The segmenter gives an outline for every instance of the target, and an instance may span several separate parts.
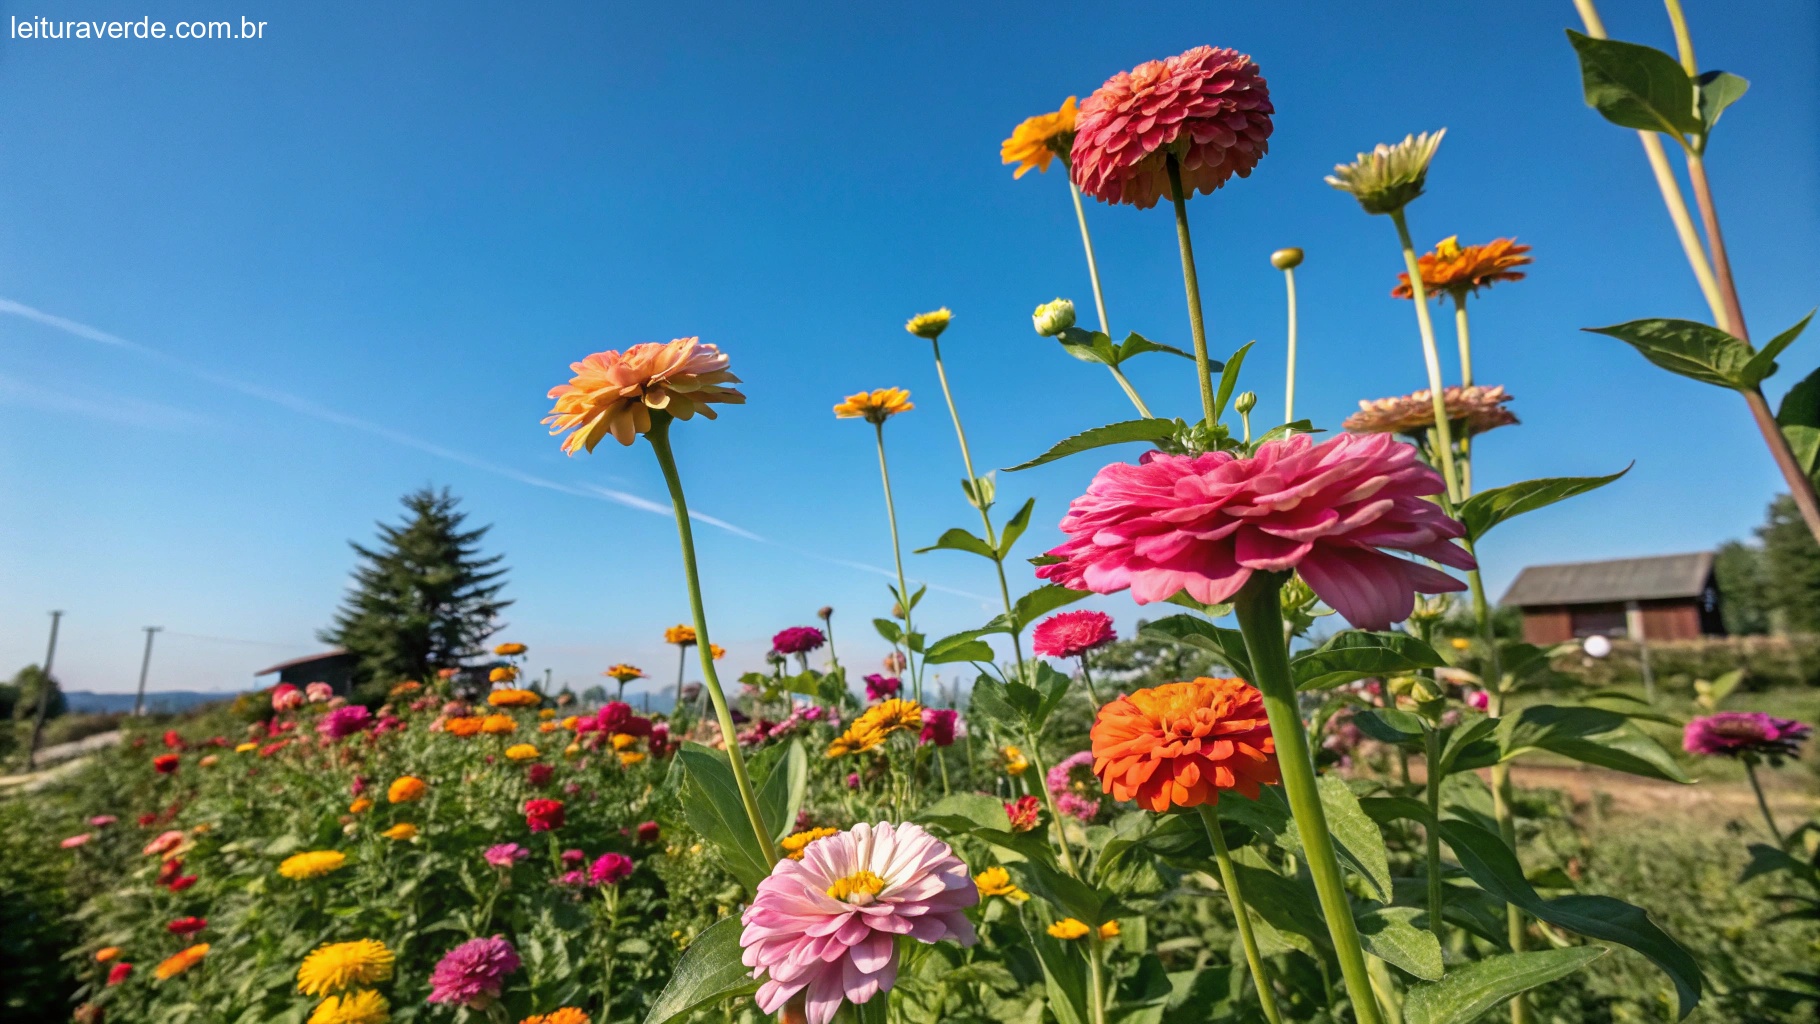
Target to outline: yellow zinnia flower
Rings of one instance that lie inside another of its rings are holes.
[[[1009,745],[1000,750],[1005,762],[1005,769],[1008,774],[1015,776],[1021,776],[1029,767],[1029,762],[1018,747],[1013,745]]]
[[[308,1019],[308,1024],[386,1024],[390,1019],[388,1001],[377,991],[365,989],[342,996],[330,996],[319,1004]]]
[[[516,761],[532,760],[537,759],[540,755],[538,748],[531,744],[516,744],[506,748],[504,754],[509,760]]]
[[[516,725],[511,717],[501,714],[493,714],[485,717],[481,722],[480,731],[489,734],[508,734],[516,731]]]
[[[611,666],[601,674],[619,681],[624,682],[647,677],[645,672],[635,666],[619,663]]]
[[[1003,897],[1015,903],[1022,903],[1030,898],[1029,894],[1013,883],[1007,870],[1001,866],[992,866],[975,876],[976,887],[982,899],[996,896]]]
[[[726,654],[726,649],[718,644],[710,643],[709,648],[712,660],[718,661],[723,659]]]
[[[257,750],[259,745],[252,742],[247,742],[236,745],[234,749],[236,753],[247,753]]]
[[[416,825],[406,822],[402,822],[392,826],[381,833],[383,837],[397,841],[403,841],[412,840],[418,837],[419,831]]]
[[[553,708],[544,708],[539,711],[539,718],[545,720],[551,720],[555,718],[557,713]]]
[[[1055,938],[1067,941],[1079,939],[1087,935],[1090,930],[1086,924],[1077,919],[1069,917],[1060,920],[1049,926],[1047,930],[1048,934]]]
[[[624,750],[637,744],[637,737],[628,734],[620,733],[611,735],[610,742],[615,751]]]
[[[948,327],[952,318],[951,310],[944,307],[937,310],[915,315],[906,322],[905,328],[909,333],[932,341],[937,339]]]
[[[1120,933],[1120,928],[1119,924],[1115,919],[1102,924],[1099,929],[1099,937],[1103,940],[1108,940],[1119,937]]]
[[[313,851],[296,854],[285,859],[278,867],[278,873],[291,880],[306,880],[322,876],[343,867],[347,861],[346,855],[339,851]]]
[[[201,943],[186,948],[162,961],[155,969],[154,974],[161,981],[168,980],[191,969],[207,955],[210,949],[210,943]]]
[[[639,751],[621,751],[617,756],[619,763],[623,766],[629,767],[640,763],[645,760],[647,755]]]
[[[527,649],[525,644],[512,642],[500,643],[495,647],[494,653],[499,656],[515,656],[525,653]]]
[[[533,690],[513,688],[505,688],[490,692],[487,699],[489,704],[495,707],[528,707],[541,703],[542,696]]]
[[[328,944],[319,947],[305,957],[298,971],[298,990],[308,996],[324,996],[362,985],[369,985],[391,979],[394,967],[394,954],[381,942],[368,938],[354,941]]]
[[[779,844],[788,859],[801,860],[806,846],[815,840],[840,833],[840,829],[825,827],[795,833],[782,839]]]
[[[881,424],[891,416],[914,409],[914,405],[909,400],[910,392],[900,388],[883,388],[851,395],[832,408],[837,418],[863,418],[874,424]]]
[[[682,646],[692,645],[696,643],[696,632],[692,626],[685,624],[680,624],[668,628],[664,631],[663,638],[666,643]]]
[[[518,670],[511,666],[500,666],[489,670],[489,681],[494,683],[514,681],[518,675]]]
[[[1013,178],[1020,178],[1032,168],[1044,173],[1053,157],[1062,156],[1066,168],[1075,133],[1078,109],[1076,97],[1070,95],[1058,111],[1031,117],[1020,123],[1001,145],[1002,164],[1019,164]]]
[[[395,779],[388,787],[387,795],[389,803],[395,804],[417,802],[427,793],[427,786],[421,779],[414,776],[406,775]]]
[[[920,729],[922,725],[922,707],[913,700],[891,699],[870,707],[838,738],[829,747],[827,757],[836,757],[870,750],[882,744],[891,733],[904,730]]]
[[[568,731],[576,731],[580,720],[579,716],[571,715],[563,718],[560,723],[561,728]]]

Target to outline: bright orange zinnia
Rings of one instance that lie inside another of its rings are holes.
[[[162,961],[155,969],[155,976],[161,981],[170,979],[191,969],[207,955],[211,944],[203,943],[188,947]]]
[[[1077,97],[1069,96],[1058,111],[1031,117],[1020,123],[1001,145],[1001,157],[1004,164],[1018,164],[1013,179],[1020,178],[1032,168],[1045,173],[1051,160],[1060,154],[1065,160],[1074,140],[1077,115]]]
[[[637,667],[629,664],[620,663],[609,667],[602,674],[621,682],[625,682],[636,679],[647,678],[646,673]]]
[[[415,802],[423,797],[427,791],[427,785],[419,778],[407,775],[399,777],[389,784],[387,793],[388,801],[394,804]]]
[[[1143,689],[1102,706],[1090,733],[1095,774],[1101,779],[1104,791],[1118,800],[1136,800],[1141,807],[1160,813],[1172,808],[1217,803],[1221,790],[1233,790],[1254,799],[1261,785],[1277,783],[1279,776],[1274,744],[1259,691],[1238,678],[1200,678]]]
[[[480,733],[485,720],[479,716],[460,716],[446,720],[443,727],[445,731],[458,737],[470,737]]]
[[[665,629],[663,638],[666,643],[682,646],[695,645],[697,638],[695,630],[692,625],[680,624]]]
[[[1433,252],[1421,255],[1417,262],[1426,292],[1432,298],[1438,299],[1445,294],[1463,295],[1498,282],[1522,280],[1526,275],[1514,268],[1531,264],[1530,246],[1517,244],[1514,239],[1496,239],[1484,245],[1460,246],[1455,235],[1440,242]],[[1408,273],[1400,273],[1398,284],[1391,293],[1394,297],[1408,299],[1414,297]]]
[[[699,413],[712,420],[717,416],[709,403],[744,404],[745,395],[723,385],[741,383],[727,368],[730,360],[715,346],[691,337],[594,353],[571,365],[574,376],[569,383],[553,387],[547,395],[557,403],[543,422],[552,426],[552,436],[570,430],[561,447],[569,455],[580,449],[591,451],[609,433],[623,445],[630,446],[637,435],[650,432],[653,409],[684,421]]]
[[[914,405],[909,401],[910,392],[901,388],[883,388],[851,395],[832,408],[837,418],[863,418],[874,424],[881,424],[894,415],[914,409]]]
[[[481,722],[480,731],[489,734],[508,734],[516,731],[516,722],[508,716],[501,714],[489,714]]]

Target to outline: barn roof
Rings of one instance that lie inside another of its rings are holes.
[[[1530,606],[1597,603],[1698,597],[1703,591],[1712,573],[1713,553],[1698,552],[1639,558],[1525,567],[1499,602],[1503,605]]]
[[[347,657],[348,653],[345,649],[337,648],[332,650],[285,661],[261,670],[255,673],[255,677],[278,672],[290,668],[312,663],[328,661]]]

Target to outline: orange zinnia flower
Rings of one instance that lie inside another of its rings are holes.
[[[1532,264],[1530,246],[1517,244],[1513,239],[1496,239],[1487,244],[1461,247],[1455,235],[1440,242],[1434,251],[1418,257],[1418,267],[1427,295],[1438,299],[1443,294],[1465,294],[1497,282],[1522,280],[1526,275],[1511,268]],[[1391,293],[1396,298],[1414,298],[1408,273],[1400,273],[1398,284]]]
[[[552,425],[551,436],[571,430],[561,446],[568,455],[585,448],[589,452],[609,433],[623,445],[631,446],[637,434],[650,432],[653,409],[686,421],[698,412],[710,419],[717,418],[709,403],[744,404],[743,393],[720,385],[741,383],[727,368],[730,360],[717,347],[690,337],[663,343],[637,344],[622,352],[613,349],[595,353],[570,366],[575,375],[569,383],[552,388],[547,395],[557,403],[543,422]]]
[[[1257,797],[1259,786],[1279,781],[1275,749],[1259,691],[1238,678],[1201,678],[1139,690],[1102,706],[1091,731],[1094,773],[1101,779],[1104,791],[1118,800],[1136,800],[1142,808],[1160,813],[1172,808],[1217,803],[1220,791],[1233,789],[1249,798]]]
[[[501,714],[492,714],[484,717],[480,726],[480,731],[489,734],[508,734],[516,731],[516,722],[508,716]]]
[[[646,673],[637,667],[622,663],[611,666],[601,674],[622,682],[647,677]]]
[[[666,643],[682,646],[692,645],[696,643],[696,633],[692,625],[680,624],[666,629],[663,636]]]
[[[445,731],[458,737],[472,737],[481,731],[484,721],[480,716],[461,716],[446,720],[443,727]]]
[[[1004,164],[1018,164],[1013,179],[1020,178],[1032,168],[1045,173],[1052,158],[1060,154],[1065,161],[1074,141],[1077,115],[1077,98],[1070,95],[1058,111],[1031,117],[1020,123],[1001,145],[1001,157]]]
[[[166,980],[186,972],[202,960],[210,950],[210,944],[203,943],[191,946],[175,954],[161,962],[154,971],[156,977],[161,981]]]
[[[910,394],[907,390],[899,388],[882,388],[850,395],[842,402],[834,406],[833,410],[837,418],[863,418],[874,424],[881,424],[891,416],[914,409],[914,405],[909,400]]]

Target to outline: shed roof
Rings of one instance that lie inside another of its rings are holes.
[[[337,648],[328,651],[292,659],[274,665],[256,672],[254,676],[259,676],[279,672],[285,669],[311,663],[326,661],[347,657],[348,653],[345,649]]]
[[[1638,558],[1527,567],[1521,572],[1500,601],[1501,605],[1536,606],[1698,597],[1704,590],[1712,574],[1713,556],[1712,551]]]

